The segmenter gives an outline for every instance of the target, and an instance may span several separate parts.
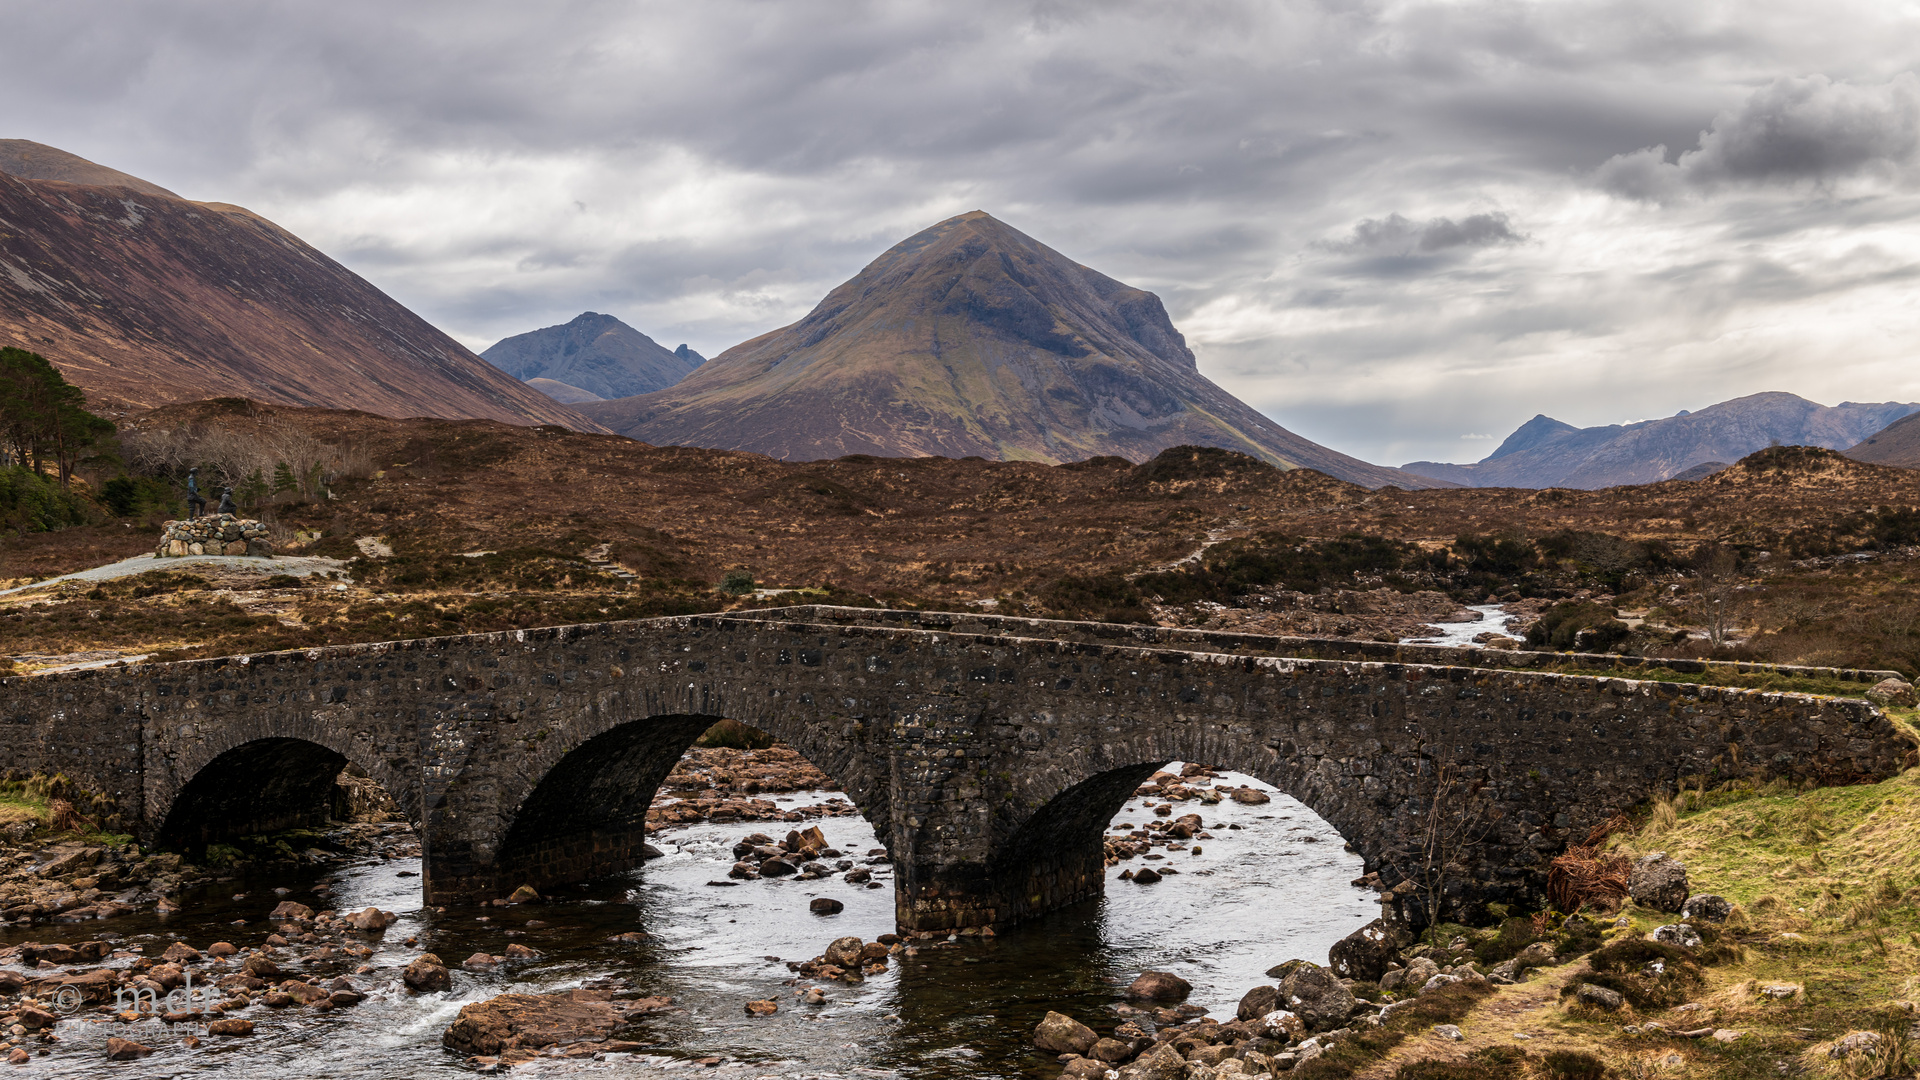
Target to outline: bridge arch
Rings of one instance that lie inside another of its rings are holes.
[[[768,712],[742,716],[677,711],[617,721],[584,718],[563,734],[557,731],[528,751],[509,789],[501,793],[503,825],[497,850],[473,853],[492,866],[467,882],[467,899],[483,899],[491,888],[502,895],[523,884],[541,890],[618,873],[640,865],[644,856],[646,815],[653,798],[677,762],[704,732],[722,719],[732,719],[762,731],[798,753],[839,783],[844,794],[884,838],[889,805],[886,784],[872,782],[878,770],[845,729]]]
[[[329,820],[335,779],[349,763],[359,766],[384,789],[417,828],[420,823],[417,784],[396,784],[385,763],[367,758],[358,746],[325,736],[318,739],[294,735],[265,735],[254,738],[232,738],[209,743],[176,770],[179,781],[172,789],[150,794],[159,809],[153,840],[162,847],[197,851],[225,839],[319,825]]]

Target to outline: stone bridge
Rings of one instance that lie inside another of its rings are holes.
[[[1487,901],[1537,907],[1549,858],[1608,817],[1688,778],[1776,777],[1827,785],[1885,778],[1908,761],[1912,746],[1866,701],[1506,669],[1568,658],[934,613],[798,608],[658,619],[101,669],[0,681],[0,751],[13,772],[59,772],[116,801],[144,841],[184,848],[323,820],[334,775],[350,761],[381,783],[422,832],[425,898],[444,905],[600,877],[639,865],[649,800],[681,753],[714,721],[727,717],[772,733],[836,779],[882,837],[895,863],[899,927],[921,933],[1001,927],[1101,893],[1103,829],[1137,785],[1166,761],[1196,761],[1251,774],[1294,796],[1339,830],[1397,899],[1434,884],[1437,861],[1452,863],[1445,912],[1472,918]],[[1460,842],[1438,853],[1423,839],[1437,831]]]

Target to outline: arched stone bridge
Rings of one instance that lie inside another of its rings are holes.
[[[0,681],[0,748],[13,771],[59,771],[118,802],[144,840],[184,847],[312,822],[323,815],[333,775],[351,761],[381,783],[422,831],[426,899],[455,904],[586,879],[638,866],[649,799],[681,753],[719,717],[767,730],[835,777],[883,838],[896,864],[898,923],[909,932],[1004,926],[1101,892],[1103,828],[1139,782],[1169,760],[1198,761],[1251,774],[1296,797],[1339,830],[1387,885],[1431,881],[1434,852],[1423,842],[1442,771],[1458,779],[1437,805],[1442,821],[1467,812],[1478,821],[1453,851],[1447,911],[1465,915],[1489,901],[1537,905],[1548,859],[1599,821],[1686,777],[1777,776],[1829,785],[1893,774],[1912,751],[1884,716],[1862,701],[1476,667],[1493,659],[1524,665],[1530,656],[948,614],[797,608],[741,614],[669,618],[105,669]]]

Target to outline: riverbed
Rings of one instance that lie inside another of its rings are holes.
[[[539,905],[433,910],[421,907],[418,858],[350,860],[315,874],[236,877],[183,896],[178,914],[5,929],[6,943],[112,939],[117,949],[157,956],[169,943],[258,945],[273,928],[264,917],[282,898],[344,911],[373,906],[400,913],[371,955],[282,963],[293,974],[349,975],[370,996],[360,1005],[327,1013],[249,1008],[259,1032],[250,1038],[219,1039],[190,1024],[99,1022],[87,1011],[58,1025],[60,1044],[30,1069],[36,1075],[84,1077],[265,1077],[372,1080],[469,1074],[463,1060],[442,1049],[439,1037],[463,1004],[511,991],[537,992],[592,984],[674,998],[676,1009],[643,1018],[620,1037],[648,1044],[636,1053],[537,1061],[512,1070],[518,1075],[964,1078],[1054,1077],[1060,1066],[1030,1045],[1031,1028],[1052,1008],[1107,1030],[1124,985],[1146,968],[1174,971],[1194,984],[1191,1001],[1224,1020],[1269,967],[1295,956],[1324,963],[1328,947],[1378,914],[1375,894],[1350,884],[1364,869],[1336,832],[1302,805],[1248,777],[1228,773],[1216,785],[1258,787],[1273,798],[1264,805],[1176,803],[1175,814],[1200,813],[1210,834],[1199,853],[1129,860],[1107,869],[1107,895],[993,937],[924,943],[860,986],[828,983],[825,1005],[801,1005],[786,963],[814,957],[837,936],[877,937],[894,929],[892,877],[871,826],[860,816],[818,819],[828,842],[874,874],[878,889],[831,879],[728,881],[732,844],[756,830],[783,836],[786,824],[701,824],[662,831],[654,841],[666,854],[634,872],[572,889]],[[411,995],[398,982],[399,969],[425,950],[454,968],[452,993]],[[545,955],[476,974],[457,967],[473,952],[501,953],[517,942]],[[157,1048],[149,1059],[124,1064],[105,1061],[105,1042],[112,1034]],[[1180,871],[1148,886],[1117,879],[1121,871],[1146,866]],[[799,808],[835,797],[825,791],[778,795],[780,805]],[[1154,820],[1138,796],[1113,820],[1116,825]],[[843,901],[844,911],[826,918],[808,912],[809,900],[823,896]],[[767,997],[781,1003],[774,1017],[748,1017],[743,1003]],[[608,940],[637,930],[650,941]],[[182,1039],[198,1031],[202,1045],[189,1049]]]

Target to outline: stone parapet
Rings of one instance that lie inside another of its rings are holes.
[[[164,525],[161,539],[154,553],[156,558],[203,555],[251,556],[271,558],[274,554],[267,526],[258,520],[238,518],[229,514],[214,514],[193,519],[168,521]]]

